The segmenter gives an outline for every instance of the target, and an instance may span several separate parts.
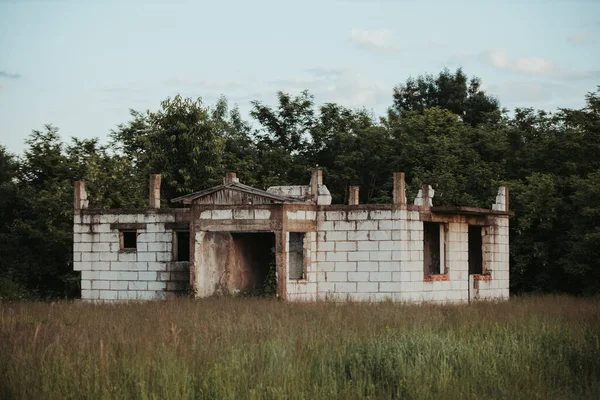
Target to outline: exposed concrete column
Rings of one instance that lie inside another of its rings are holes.
[[[318,169],[316,169],[312,171],[312,172],[310,184],[311,195],[311,199],[316,203],[314,204],[318,204],[319,191],[319,187],[323,184],[322,175],[322,170]]]
[[[89,204],[85,187],[85,183],[82,181],[75,181],[74,184],[74,211],[78,211],[82,209],[87,209]]]
[[[393,175],[393,203],[394,207],[398,207],[406,204],[405,183],[405,176],[404,172],[395,172]]]
[[[495,211],[503,211],[508,212],[509,210],[509,197],[508,188],[504,186],[500,186],[498,190],[497,195],[495,200],[495,204],[492,205],[492,209]]]
[[[358,205],[359,203],[359,186],[350,186],[349,189],[349,205]]]
[[[239,180],[236,176],[236,173],[234,172],[227,172],[226,176],[223,179],[223,184],[227,185],[228,184],[235,183],[239,182]]]
[[[160,196],[161,178],[161,174],[151,174],[149,182],[149,208],[154,209],[160,209]]]

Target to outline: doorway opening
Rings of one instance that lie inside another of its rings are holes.
[[[468,252],[469,274],[483,274],[482,240],[482,231],[480,226],[475,226],[469,225],[468,230]]]

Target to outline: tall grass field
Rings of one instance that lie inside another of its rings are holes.
[[[0,304],[0,398],[7,399],[389,399],[600,399],[600,300],[548,296],[515,298],[506,302],[463,305],[345,304],[328,303],[292,304],[274,300],[237,298],[113,304],[93,304],[80,302]]]

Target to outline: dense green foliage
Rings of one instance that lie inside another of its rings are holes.
[[[76,302],[0,304],[0,399],[55,399],[362,399],[596,399],[600,397],[600,305],[597,298],[579,299],[570,296],[512,298],[509,302],[446,306],[385,304],[284,303],[275,300],[230,298],[102,305]]]
[[[481,90],[479,78],[468,79],[460,69],[454,73],[444,70],[437,76],[423,76],[394,87],[392,103],[386,115],[377,118],[365,109],[352,110],[334,103],[317,106],[308,91],[295,96],[279,92],[277,105],[252,102],[251,122],[244,120],[237,108],[230,109],[224,97],[211,107],[198,100],[177,97],[163,101],[158,111],[131,112],[131,120],[118,126],[107,146],[95,140],[73,140],[63,143],[54,127],[31,133],[25,155],[16,158],[0,146],[0,297],[45,296],[74,296],[77,292],[78,277],[71,267],[72,213],[72,183],[80,178],[86,182],[93,207],[134,207],[146,204],[148,174],[162,173],[162,197],[167,199],[217,184],[226,171],[235,171],[244,183],[262,188],[282,184],[308,184],[311,169],[321,167],[335,203],[345,203],[349,185],[361,185],[361,203],[391,202],[392,172],[405,171],[409,201],[423,182],[435,187],[434,204],[490,207],[498,185],[507,185],[511,190],[510,205],[516,216],[511,219],[511,289],[515,292],[531,291],[600,294],[600,91],[589,93],[585,109],[561,109],[553,113],[525,108],[510,113],[501,109],[499,101]]]

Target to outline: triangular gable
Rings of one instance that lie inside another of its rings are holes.
[[[227,205],[260,204],[295,203],[302,203],[303,201],[297,198],[271,193],[242,184],[238,182],[234,182],[228,184],[220,185],[201,191],[172,199],[171,202],[182,202],[185,204],[204,204]]]

